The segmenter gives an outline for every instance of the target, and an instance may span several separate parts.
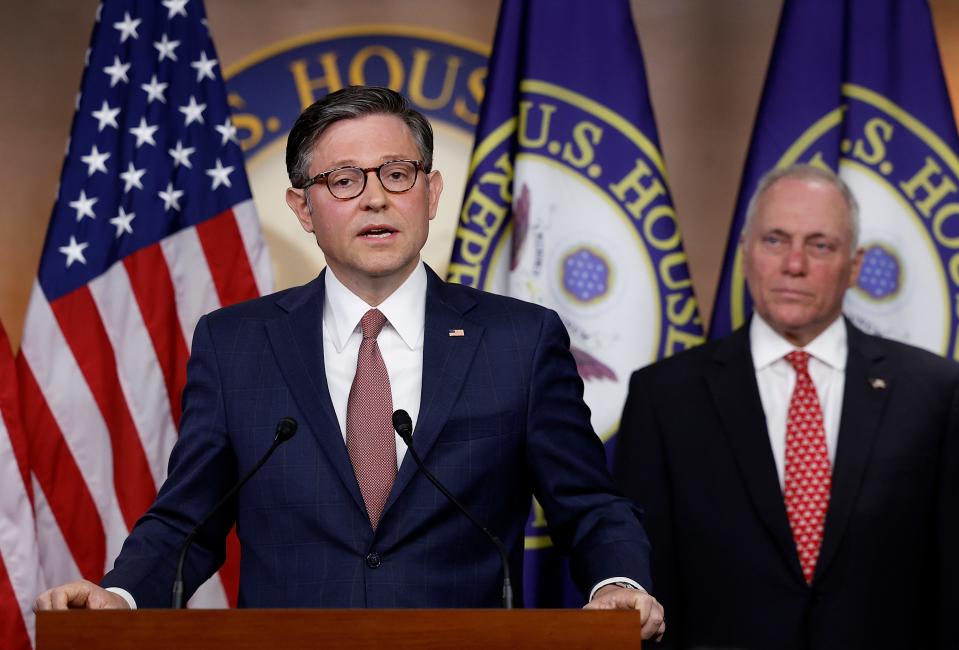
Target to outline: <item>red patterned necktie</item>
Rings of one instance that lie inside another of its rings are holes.
[[[372,525],[375,530],[384,508],[396,474],[396,450],[392,422],[392,399],[389,378],[376,339],[386,321],[385,317],[379,310],[371,309],[360,319],[363,337],[359,350],[356,372],[349,396],[347,410],[346,439],[349,454]]]
[[[785,358],[794,368],[797,376],[788,411],[786,435],[784,495],[787,513],[799,556],[801,567],[807,583],[811,583],[821,546],[831,486],[831,467],[825,435],[822,412],[816,390],[808,370],[809,353],[797,350],[787,354]]]

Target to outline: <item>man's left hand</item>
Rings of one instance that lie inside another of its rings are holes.
[[[653,596],[644,591],[624,588],[614,584],[610,584],[603,587],[595,593],[592,599],[583,609],[634,609],[639,611],[641,617],[642,631],[642,636],[644,640],[652,639],[656,641],[660,641],[665,631],[664,608]]]

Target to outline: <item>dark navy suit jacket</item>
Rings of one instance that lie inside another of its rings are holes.
[[[824,538],[811,587],[805,583],[787,516],[754,371],[747,326],[730,335],[641,370],[633,375],[619,434],[615,475],[626,493],[646,510],[646,523],[653,546],[653,577],[668,620],[663,648],[777,650],[959,649],[956,618],[959,613],[959,364],[910,346],[869,335],[848,324],[848,349],[841,417]]]
[[[270,446],[278,419],[292,415],[299,423],[299,433],[280,448],[223,513],[207,525],[188,557],[185,579],[188,596],[223,563],[225,536],[235,521],[242,549],[239,605],[253,607],[495,607],[501,602],[501,562],[489,541],[453,508],[406,455],[375,533],[370,524],[327,389],[322,346],[323,275],[311,283],[208,314],[197,323],[189,366],[180,438],[170,458],[169,476],[151,509],[138,523],[102,584],[128,589],[141,607],[168,606],[178,550],[189,530]],[[439,479],[503,540],[510,554],[512,577],[520,595],[525,524],[534,493],[545,510],[554,544],[570,552],[573,578],[584,591],[602,579],[623,575],[649,586],[648,543],[633,505],[617,494],[606,471],[603,446],[593,432],[564,327],[555,313],[535,305],[444,282],[428,271],[421,407],[413,437],[416,450]]]

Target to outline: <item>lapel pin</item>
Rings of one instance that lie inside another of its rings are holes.
[[[873,389],[879,390],[886,389],[887,385],[883,378],[870,378],[869,382]]]
[[[464,337],[465,333],[463,329],[451,329],[447,332],[449,337]]]

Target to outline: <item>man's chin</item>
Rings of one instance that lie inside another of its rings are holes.
[[[778,332],[801,332],[811,328],[814,324],[815,318],[807,311],[799,309],[784,309],[772,313],[764,319]]]
[[[384,279],[394,277],[401,277],[405,279],[412,271],[415,267],[418,260],[401,260],[384,258],[377,260],[367,260],[369,263],[364,266],[364,272],[369,278]]]
[[[804,346],[819,335],[823,331],[835,320],[808,313],[800,315],[780,315],[770,319],[766,319],[769,324],[780,336],[797,345]]]

